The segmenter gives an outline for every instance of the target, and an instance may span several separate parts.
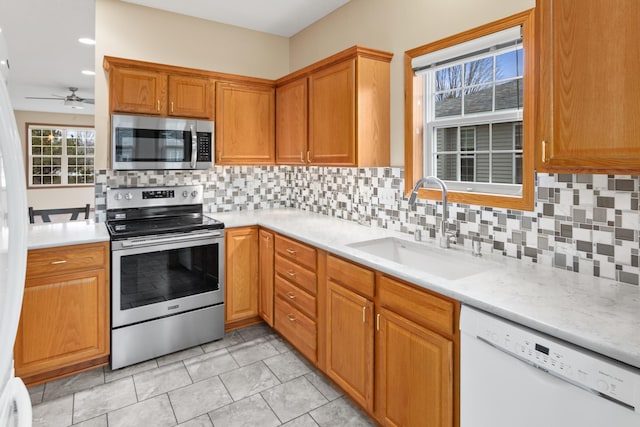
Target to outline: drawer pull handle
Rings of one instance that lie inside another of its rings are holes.
[[[54,265],[64,264],[68,262],[67,260],[60,260],[58,261],[52,261],[51,264]]]
[[[366,317],[364,316],[366,316],[365,312],[366,314],[366,308],[368,307],[364,306],[362,308],[362,322],[365,323],[366,323]]]
[[[291,314],[287,314],[287,318],[291,321],[292,321],[292,322],[296,320],[295,316],[294,316]]]
[[[294,299],[296,298],[295,294],[292,292],[288,292],[287,295],[288,298],[293,300]]]
[[[295,277],[296,276],[296,272],[292,270],[288,270],[287,274],[292,277]]]
[[[379,331],[380,329],[380,313],[378,313],[376,317],[376,330]]]
[[[292,254],[290,255],[295,255],[296,253],[296,251],[292,249],[286,249],[287,253]]]

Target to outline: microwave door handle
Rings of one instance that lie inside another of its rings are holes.
[[[194,129],[193,125],[190,125],[192,144],[191,162],[190,164],[192,169],[195,169],[196,165],[197,155],[197,135]]]

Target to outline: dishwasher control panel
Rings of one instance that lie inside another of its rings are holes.
[[[558,339],[506,320],[471,308],[466,307],[461,313],[460,328],[463,332],[473,336],[540,369],[590,391],[599,394],[640,414],[640,369],[632,368],[614,360]]]

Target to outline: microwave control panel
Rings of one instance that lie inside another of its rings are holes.
[[[210,133],[202,133],[198,132],[197,135],[198,144],[197,145],[197,161],[202,162],[210,162],[212,159],[212,152],[211,154],[212,144],[211,142],[212,136]]]

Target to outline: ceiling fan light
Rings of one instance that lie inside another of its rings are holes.
[[[84,107],[81,102],[72,100],[65,100],[64,102],[64,106],[69,107],[73,109],[83,109]]]

